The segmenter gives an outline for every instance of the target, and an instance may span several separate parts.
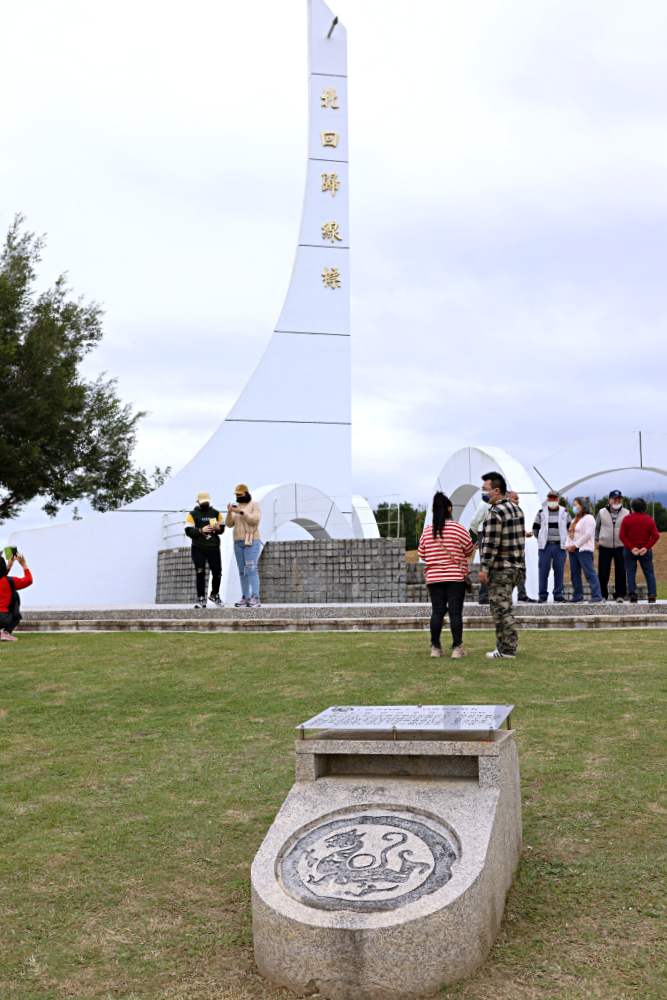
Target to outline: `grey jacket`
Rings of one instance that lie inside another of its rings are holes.
[[[622,520],[629,514],[629,510],[623,506],[618,513],[615,525],[612,519],[610,510],[607,505],[599,511],[596,520],[596,527],[595,538],[601,547],[606,548],[620,548],[623,544],[620,539],[620,529]]]

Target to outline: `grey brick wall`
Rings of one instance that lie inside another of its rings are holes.
[[[172,548],[158,551],[157,562],[156,604],[193,604],[196,598],[195,572],[191,556],[191,548],[189,546],[180,548]],[[207,568],[206,573],[206,592],[208,595],[210,574]]]
[[[368,540],[346,539],[345,540],[268,542],[264,547],[260,562],[261,596],[264,603],[339,603],[405,602],[406,598],[406,572],[404,539],[376,539]]]

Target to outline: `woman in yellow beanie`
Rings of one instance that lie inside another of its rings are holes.
[[[259,532],[259,525],[261,517],[260,505],[252,499],[248,486],[244,483],[238,483],[234,489],[236,504],[228,504],[225,524],[234,530],[234,548],[242,591],[242,597],[235,607],[260,607],[260,586],[258,566],[262,545]]]

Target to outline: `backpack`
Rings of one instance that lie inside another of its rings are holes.
[[[12,594],[12,598],[7,612],[13,617],[14,625],[19,624],[22,619],[20,608],[21,603],[19,594],[11,577],[7,576],[7,578]]]

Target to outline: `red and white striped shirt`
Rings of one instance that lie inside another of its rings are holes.
[[[468,557],[472,554],[474,547],[469,533],[460,523],[448,519],[444,525],[442,537],[433,538],[433,530],[431,524],[425,528],[419,541],[418,550],[419,557],[425,562],[424,576],[427,583],[462,581],[468,572]]]

